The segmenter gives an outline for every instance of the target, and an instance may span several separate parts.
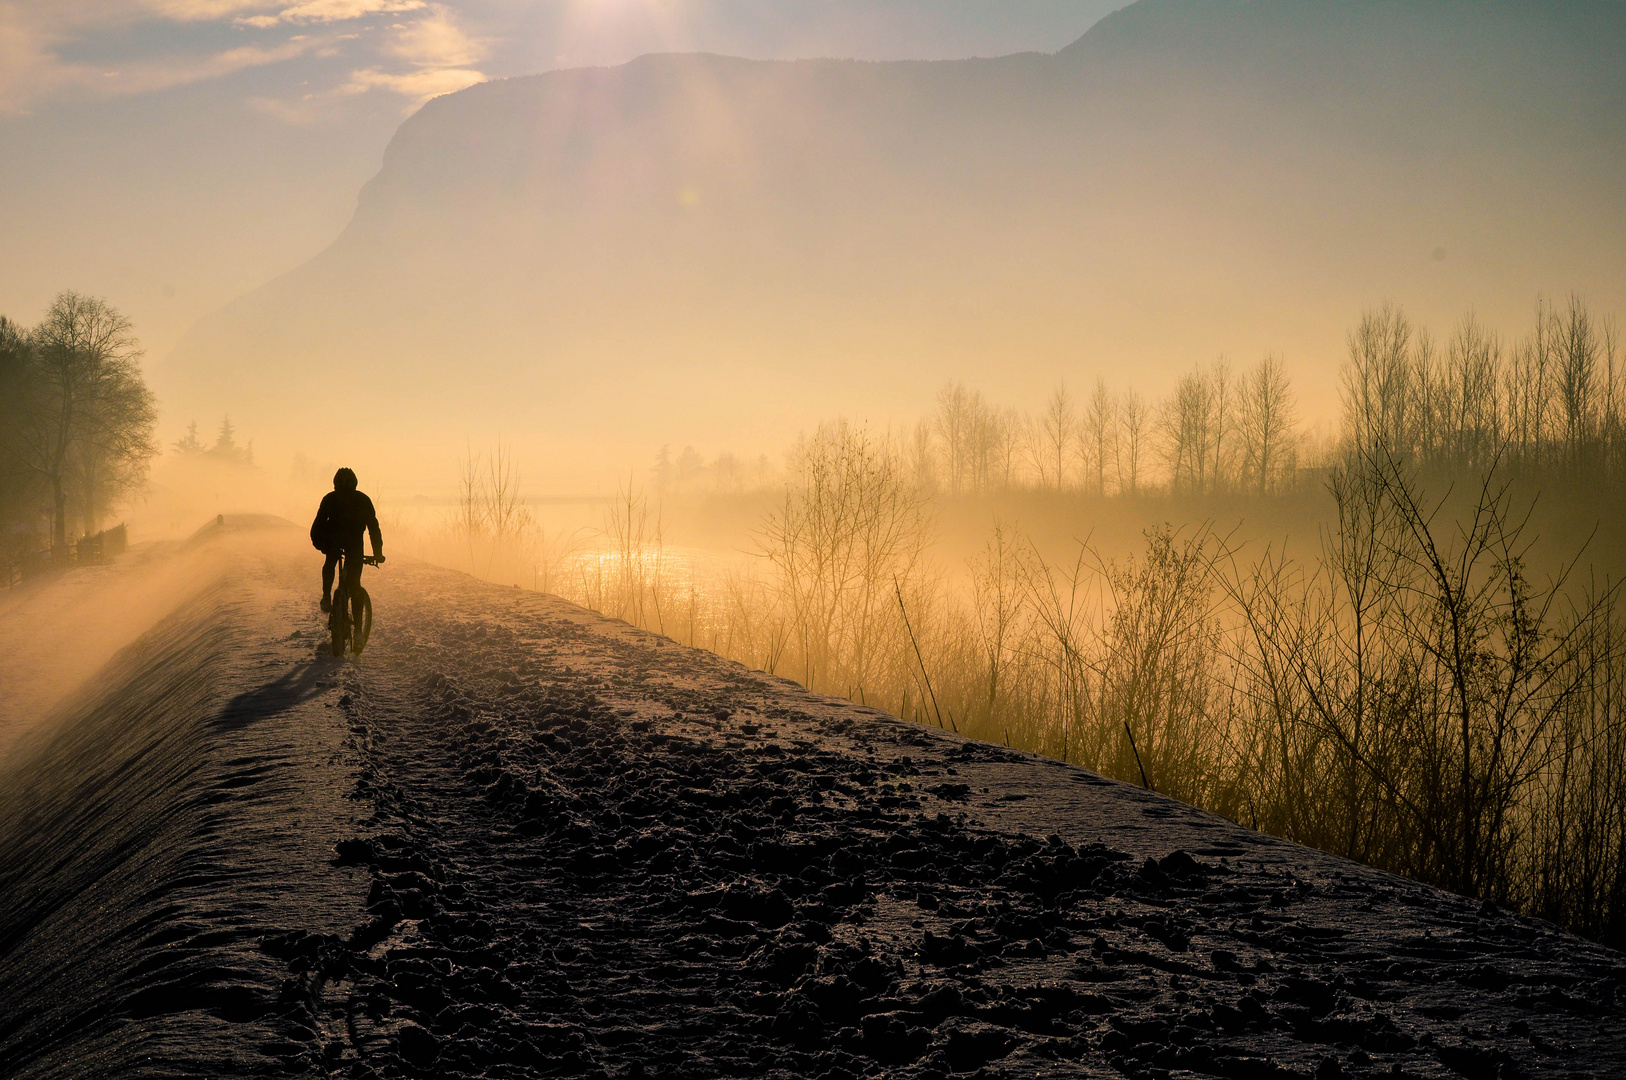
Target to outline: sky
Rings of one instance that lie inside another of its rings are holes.
[[[194,419],[208,431],[230,410],[262,448],[275,447],[273,425],[198,389],[247,369],[319,409],[325,389],[291,373],[303,362],[328,371],[338,335],[320,329],[367,322],[346,290],[262,292],[306,298],[243,339],[186,334],[232,301],[307,266],[342,233],[398,126],[432,97],[493,80],[566,68],[619,64],[645,53],[702,51],[755,58],[945,59],[1063,49],[1124,0],[0,0],[0,314],[31,325],[62,289],[100,295],[132,317],[161,406],[160,439],[172,443]],[[1471,307],[1505,334],[1522,333],[1535,298],[1583,291],[1605,312],[1619,311],[1618,246],[1607,243],[1615,218],[1572,192],[1606,187],[1616,153],[1582,120],[1618,107],[1612,97],[1565,112],[1585,138],[1535,140],[1538,169],[1463,167],[1452,151],[1459,136],[1432,130],[1428,107],[1401,125],[1416,142],[1363,158],[1360,124],[1348,145],[1308,140],[1265,164],[1281,185],[1247,182],[1252,165],[1236,167],[1234,215],[1205,192],[1187,221],[1156,203],[1181,176],[1163,175],[1125,195],[1159,211],[1139,233],[1121,204],[1068,196],[1067,208],[1095,208],[1113,242],[1057,250],[1068,266],[1088,262],[1104,283],[1075,304],[1072,280],[1013,244],[1030,276],[1005,274],[1012,301],[989,306],[984,338],[958,332],[954,319],[919,319],[969,357],[961,367],[925,332],[910,337],[920,371],[889,360],[866,365],[909,390],[883,399],[913,417],[949,377],[1000,384],[1010,403],[1036,408],[1057,377],[1093,379],[1095,365],[1133,360],[1168,384],[1176,368],[1223,352],[1245,364],[1272,350],[1287,356],[1308,415],[1331,416],[1344,330],[1362,305],[1393,299],[1440,329]],[[1291,27],[1274,39],[1257,24],[1293,7],[1322,18],[1314,1],[1299,5],[1150,5],[1113,22],[1156,27],[1164,14],[1230,10],[1241,37],[1214,46],[1219,57],[1296,48]],[[752,411],[758,435],[717,433],[707,449],[771,450],[807,421],[810,397],[785,394],[781,412]],[[1012,363],[983,342],[1002,332],[1024,296],[1039,308],[1062,296],[1030,323],[1043,342]],[[1158,69],[1192,74],[1182,108],[1200,118],[1225,107],[1203,72]],[[1152,107],[1148,139],[1167,127],[1154,116],[1157,94],[1129,80],[1112,106],[1117,116]],[[1282,100],[1341,76],[1326,62],[1309,76],[1287,64]],[[1517,110],[1464,131],[1522,146]],[[374,367],[367,394],[421,390],[395,368]],[[612,150],[622,117],[608,119],[604,161],[618,183],[633,175]],[[1552,105],[1539,77],[1519,78],[1516,63],[1500,79]],[[1206,184],[1204,139],[1191,138],[1191,184]],[[1492,68],[1528,52],[1488,36]],[[1466,5],[1369,5],[1369,10],[1467,12]],[[754,138],[798,129],[793,116],[772,114]],[[1136,319],[1126,297],[1138,281],[1149,311],[1170,312]],[[1374,134],[1408,119],[1373,104]],[[370,362],[361,346],[344,346],[341,362],[360,372]],[[1166,265],[1200,239],[1214,257]],[[1616,85],[1581,72],[1572,82],[1590,94]],[[651,435],[652,446],[703,438],[676,431]],[[455,326],[458,309],[410,301]],[[343,295],[347,306],[316,320],[321,299]],[[1493,95],[1478,83],[1468,98],[1494,109]],[[1243,292],[1246,305],[1231,305],[1216,281]],[[1404,215],[1379,178],[1397,179]],[[530,421],[560,439],[559,426],[539,414]],[[1293,190],[1295,168],[1321,185]],[[952,254],[938,261],[943,274],[958,274]],[[1043,240],[1067,236],[1043,220]],[[1462,112],[1442,94],[1441,115]],[[933,211],[904,199],[906,214]],[[477,93],[439,107],[487,100]],[[846,386],[820,378],[831,396]],[[809,240],[791,252],[814,257]],[[978,266],[997,277],[1004,262]],[[270,396],[240,393],[261,407]]]
[[[0,307],[0,313],[31,324],[63,288],[103,295],[131,316],[151,358],[161,359],[196,319],[317,254],[341,230],[398,124],[427,99],[486,80],[568,67],[615,64],[652,51],[707,51],[762,58],[835,56],[870,59],[926,59],[1058,50],[1123,1],[1119,0],[449,0],[0,0]]]

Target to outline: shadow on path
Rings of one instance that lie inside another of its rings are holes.
[[[239,694],[225,705],[215,723],[216,727],[226,730],[237,730],[257,721],[279,714],[314,697],[329,685],[322,678],[334,668],[333,661],[319,657],[293,669],[271,683]]]

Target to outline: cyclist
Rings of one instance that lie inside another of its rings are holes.
[[[367,495],[359,491],[356,474],[347,466],[336,471],[333,479],[334,489],[323,497],[311,528],[311,539],[314,546],[326,555],[322,576],[321,611],[330,612],[336,564],[342,553],[346,558],[347,585],[353,589],[359,587],[363,564],[363,532],[369,533],[376,564],[384,564],[381,531],[373,504]]]

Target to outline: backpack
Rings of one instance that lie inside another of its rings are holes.
[[[311,541],[314,547],[325,555],[333,554],[338,548],[338,539],[336,535],[335,523],[319,512],[311,527],[310,534]]]

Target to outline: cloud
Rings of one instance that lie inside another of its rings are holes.
[[[360,93],[376,88],[389,90],[407,97],[417,103],[485,81],[486,75],[473,67],[487,55],[487,43],[463,33],[449,8],[437,4],[429,7],[427,16],[393,27],[382,48],[386,55],[409,64],[415,69],[407,72],[391,72],[378,65],[353,72],[343,92]]]
[[[309,95],[296,101],[286,101],[272,97],[258,96],[247,98],[245,103],[249,109],[278,120],[292,126],[306,126],[316,123],[320,118],[319,102],[315,100],[314,95]]]
[[[401,27],[391,34],[385,47],[387,53],[421,67],[460,68],[480,62],[486,54],[486,43],[467,36],[457,24],[452,12],[444,6],[434,5],[427,16]]]
[[[37,102],[59,98],[102,98],[135,95],[222,77],[246,69],[287,61],[310,51],[318,42],[303,36],[272,45],[245,45],[201,56],[128,56],[96,63],[64,60],[59,54],[62,47],[77,40],[71,28],[21,17],[20,6],[0,1],[0,117],[26,114]]]
[[[289,60],[309,51],[315,43],[308,40],[293,40],[274,47],[243,46],[191,61],[162,60],[120,64],[116,70],[80,65],[64,65],[58,69],[65,85],[91,89],[100,94],[117,96],[140,94],[218,78],[246,69]]]
[[[282,24],[321,23],[350,20],[374,14],[401,14],[426,8],[428,0],[51,0],[38,4],[40,18],[34,20],[65,27],[87,27],[155,20],[183,23],[213,22],[229,20],[242,25],[266,27]]]
[[[326,99],[380,89],[417,102],[485,80],[479,67],[489,54],[488,42],[464,32],[454,7],[429,0],[53,0],[48,5],[27,0],[0,0],[0,117],[23,114],[59,100],[129,96],[225,77],[243,70],[306,57],[313,62],[338,58],[343,67],[310,85],[315,69],[291,70],[286,91],[244,102],[247,107],[294,122],[307,122]],[[222,50],[212,22],[244,33],[241,45]],[[302,32],[305,25],[332,28]]]
[[[234,20],[237,24],[259,28],[268,28],[283,24],[302,24],[347,21],[378,14],[400,14],[423,10],[427,5],[424,0],[307,0],[305,2],[286,7],[274,14],[240,16]]]
[[[137,0],[125,3],[79,4],[81,8],[98,7],[110,14],[124,13],[128,18],[138,18],[143,15],[181,22],[205,22],[227,18],[244,11],[264,10],[275,5],[265,0]]]
[[[387,89],[420,103],[434,97],[455,92],[484,81],[487,77],[478,70],[455,68],[426,69],[400,74],[389,73],[376,68],[354,71],[342,91],[350,93],[361,93],[377,88]]]

